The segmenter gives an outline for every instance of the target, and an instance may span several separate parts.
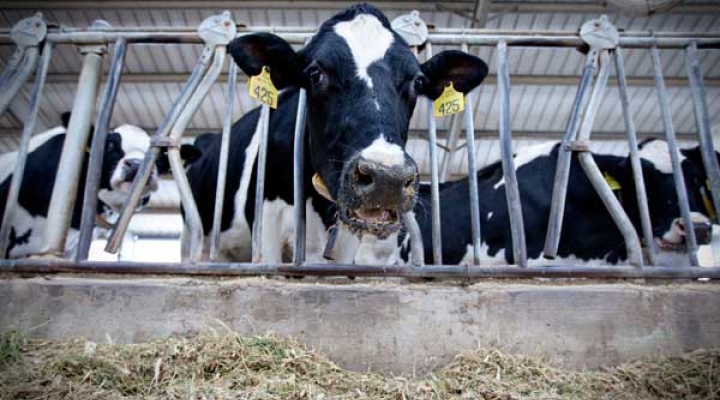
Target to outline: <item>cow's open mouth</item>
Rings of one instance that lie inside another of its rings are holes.
[[[384,239],[399,229],[401,225],[399,221],[398,214],[395,210],[381,209],[360,209],[352,210],[342,207],[339,214],[341,221],[348,226],[351,232],[358,234],[362,234],[369,233],[375,235],[380,239]]]
[[[655,237],[654,239],[656,246],[660,249],[665,251],[680,252],[686,252],[687,246],[684,240],[680,242],[673,242],[665,240],[659,237]]]

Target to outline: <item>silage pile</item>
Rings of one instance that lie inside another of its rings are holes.
[[[270,336],[246,338],[230,333],[206,333],[190,339],[171,339],[139,345],[96,344],[77,340],[63,343],[24,339],[21,335],[10,333],[2,336],[0,343],[0,399],[336,399],[629,399],[720,399],[720,351],[699,351],[683,356],[628,364],[615,368],[589,372],[577,372],[558,369],[540,359],[508,355],[496,350],[479,350],[459,355],[451,364],[422,379],[383,376],[378,374],[350,372],[340,368],[316,352],[309,350],[292,340]]]

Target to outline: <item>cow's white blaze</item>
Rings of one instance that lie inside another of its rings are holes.
[[[654,140],[645,144],[639,152],[639,156],[652,164],[659,172],[671,174],[673,171],[669,148],[666,141],[662,140]],[[678,154],[680,164],[685,158],[682,154]]]
[[[390,47],[394,40],[392,32],[385,28],[382,24],[375,16],[365,14],[361,14],[349,21],[338,22],[334,27],[334,32],[345,40],[352,54],[357,70],[358,77],[364,80],[371,89],[373,86],[373,82],[367,71],[368,67],[374,62],[383,58],[386,52]]]
[[[513,158],[516,172],[521,167],[531,162],[540,157],[549,156],[555,146],[559,142],[555,141],[549,142],[526,147],[517,152]],[[505,182],[503,177],[492,187],[496,190],[501,187]]]
[[[124,154],[123,157],[114,168],[110,180],[111,189],[101,189],[98,193],[98,197],[106,204],[116,210],[123,206],[127,194],[130,190],[132,185],[132,180],[126,178],[127,168],[124,162],[127,160],[143,160],[147,151],[150,147],[150,138],[146,131],[139,127],[132,125],[124,124],[111,131],[121,136],[121,146]],[[157,172],[154,170],[144,192],[146,194],[157,189]]]
[[[382,135],[373,141],[371,145],[362,150],[360,154],[363,159],[372,162],[389,167],[401,166],[404,165],[405,159],[405,154],[402,148],[396,144],[390,143],[386,141],[385,137]]]
[[[684,241],[685,234],[683,226],[685,226],[683,218],[676,218],[672,223],[670,229],[662,235],[661,239],[668,243],[677,244],[683,243]],[[702,214],[697,212],[691,212],[690,214],[692,222],[698,224],[709,224],[711,221],[706,217]]]
[[[122,140],[122,149],[125,155],[124,158],[130,158],[143,159],[147,150],[150,148],[150,137],[146,131],[139,127],[132,125],[125,124],[118,127],[111,131],[120,135]]]

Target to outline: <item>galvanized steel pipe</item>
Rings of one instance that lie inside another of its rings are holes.
[[[305,195],[304,191],[305,187],[305,172],[304,168],[305,158],[305,134],[306,104],[307,94],[305,89],[301,88],[298,95],[298,101],[294,132],[294,159],[293,180],[295,231],[295,237],[293,263],[297,268],[305,263],[306,256],[306,212]]]
[[[256,188],[254,210],[254,217],[252,229],[252,261],[255,263],[260,263],[263,257],[262,246],[262,242],[264,215],[264,186],[266,178],[266,165],[269,129],[270,107],[266,104],[262,104],[260,116],[258,123],[258,128],[260,136],[257,163]]]

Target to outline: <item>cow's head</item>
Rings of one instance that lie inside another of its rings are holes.
[[[382,236],[397,228],[399,214],[412,209],[418,185],[418,171],[415,163],[405,151],[409,122],[418,97],[425,96],[435,100],[451,81],[457,90],[466,93],[478,86],[487,74],[487,66],[480,58],[457,51],[443,51],[421,65],[404,40],[392,30],[386,17],[373,6],[360,3],[324,22],[307,47],[296,53],[286,41],[272,34],[258,33],[240,37],[229,43],[229,53],[248,76],[259,74],[263,66],[269,67],[273,82],[278,89],[293,86],[307,89],[307,129],[311,159],[317,175],[314,180],[315,187],[338,205],[340,218],[354,232],[371,232]]]
[[[672,166],[667,142],[660,140],[651,140],[642,144],[640,148],[640,155],[643,166],[644,181],[647,189],[648,205],[656,244],[661,250],[670,251],[682,251],[686,250],[685,237],[687,228],[684,220],[681,216],[672,171]],[[686,156],[684,149],[679,156],[686,187],[693,225],[698,244],[709,244],[711,237],[711,225],[709,212],[703,200],[703,194],[706,179],[702,163],[698,164]]]

